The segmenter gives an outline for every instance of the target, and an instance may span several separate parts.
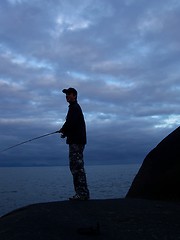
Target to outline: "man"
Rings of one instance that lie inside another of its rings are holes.
[[[86,129],[84,117],[80,106],[77,101],[77,93],[76,89],[72,88],[67,88],[69,89],[63,89],[62,92],[66,94],[66,99],[69,104],[69,109],[67,114],[65,123],[59,131],[61,133],[62,133],[61,137],[63,138],[67,137],[66,142],[69,146],[69,162],[70,168],[73,178],[74,187],[76,194],[71,198],[68,199],[73,200],[88,200],[89,198],[89,191],[87,185],[86,176],[84,168],[83,152],[86,144]]]

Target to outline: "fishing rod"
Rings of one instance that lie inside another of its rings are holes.
[[[33,138],[22,142],[14,145],[2,150],[1,152],[0,150],[0,153],[8,150],[12,148],[14,148],[18,146],[26,143],[29,142],[42,138],[56,133],[59,133],[59,129],[58,131],[56,131],[46,134]]]

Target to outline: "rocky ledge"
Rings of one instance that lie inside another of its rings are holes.
[[[148,200],[136,199],[111,199],[107,200],[93,200],[82,202],[78,201],[74,202],[69,201],[45,203],[30,205],[12,212],[0,218],[0,240],[19,240],[23,239],[28,240],[69,240],[94,239],[111,239],[132,240],[136,239],[141,240],[165,239],[172,240],[177,240],[180,236],[180,206],[179,202],[169,202]]]

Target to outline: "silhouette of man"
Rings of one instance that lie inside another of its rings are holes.
[[[74,189],[76,194],[72,197],[68,199],[73,200],[88,200],[89,198],[89,193],[84,166],[83,153],[85,146],[87,142],[86,137],[86,127],[84,118],[81,107],[80,106],[77,101],[77,93],[76,89],[72,88],[67,88],[69,89],[63,89],[62,92],[66,94],[66,100],[69,104],[69,109],[66,118],[66,120],[59,132],[62,133],[61,137],[63,138],[67,137],[66,142],[69,146],[69,165],[73,178]]]

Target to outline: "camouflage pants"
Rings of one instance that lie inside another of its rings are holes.
[[[88,196],[89,198],[89,191],[87,185],[86,176],[84,168],[84,162],[83,157],[84,145],[80,144],[69,144],[69,162],[70,170],[72,174],[73,178],[74,187],[76,194],[80,195],[81,196]]]

